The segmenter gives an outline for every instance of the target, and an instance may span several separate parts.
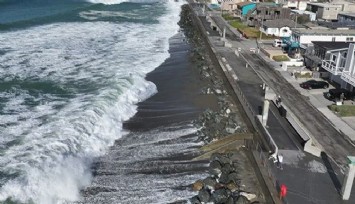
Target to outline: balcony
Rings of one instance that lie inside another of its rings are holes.
[[[344,69],[344,67],[338,67],[336,66],[336,62],[334,62],[330,60],[322,60],[322,68],[323,68],[334,75],[341,75]]]
[[[355,76],[351,75],[350,72],[343,72],[341,76],[341,79],[350,84],[353,86],[355,86]]]

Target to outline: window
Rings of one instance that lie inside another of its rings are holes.
[[[346,40],[347,42],[352,41],[353,41],[353,37],[347,37]]]
[[[334,37],[332,37],[332,41],[334,42],[336,38]]]
[[[345,52],[341,55],[345,58],[347,57],[347,52]]]
[[[337,55],[332,55],[332,61],[335,62],[337,57],[335,56]]]

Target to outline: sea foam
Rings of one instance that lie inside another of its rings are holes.
[[[0,159],[1,173],[8,176],[1,181],[0,200],[10,198],[23,202],[33,201],[40,204],[61,203],[80,199],[79,189],[91,183],[91,176],[89,167],[94,158],[105,153],[114,140],[122,136],[122,122],[136,114],[137,103],[153,95],[156,91],[155,85],[145,80],[145,76],[168,58],[168,39],[178,31],[177,21],[179,20],[180,4],[170,2],[165,4],[167,11],[159,20],[159,24],[143,24],[99,22],[57,23],[9,32],[3,32],[0,36],[0,50],[8,50],[0,59],[0,81],[6,86],[0,93],[4,105],[0,111],[1,122],[5,125],[0,126],[2,155]]]

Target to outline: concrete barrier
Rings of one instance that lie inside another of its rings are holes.
[[[304,151],[309,153],[315,156],[320,157],[323,150],[323,148],[313,137],[309,132],[302,124],[295,115],[291,112],[289,108],[283,104],[281,105],[286,111],[286,118],[300,136],[305,142],[304,149]],[[272,101],[276,104],[276,98]]]

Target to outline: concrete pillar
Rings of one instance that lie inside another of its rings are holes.
[[[264,100],[264,103],[262,117],[262,123],[264,127],[267,125],[267,121],[268,117],[269,107],[270,103],[269,100]]]
[[[355,157],[353,156],[348,156],[349,161],[349,167],[346,174],[343,182],[342,191],[342,199],[345,200],[349,200],[353,183],[354,178],[355,174]]]
[[[225,39],[226,32],[226,28],[224,26],[223,33],[223,38]]]

